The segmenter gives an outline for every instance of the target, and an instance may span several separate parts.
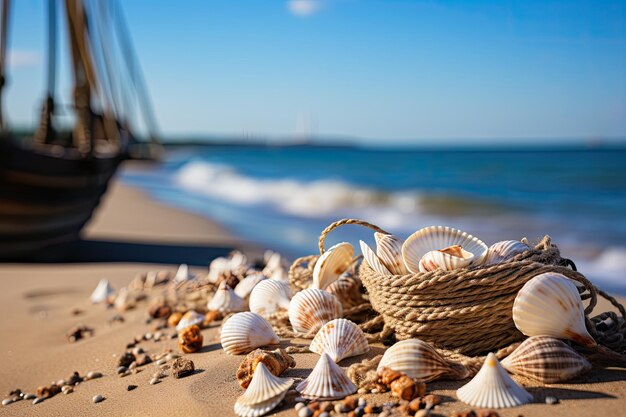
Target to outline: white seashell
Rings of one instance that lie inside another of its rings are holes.
[[[241,267],[245,267],[247,264],[247,257],[241,252],[237,250],[236,250],[232,252],[231,252],[230,256],[229,265],[231,271]]]
[[[416,338],[399,341],[386,350],[378,366],[378,371],[385,367],[404,373],[410,377],[425,382],[446,378],[449,379],[463,379],[469,377],[469,371],[464,366],[445,359],[429,344]]]
[[[249,302],[250,307],[250,311],[265,316],[281,311],[286,311],[289,307],[292,293],[288,283],[278,280],[268,279],[259,283],[252,291]]]
[[[369,266],[376,272],[380,274],[391,275],[391,273],[389,270],[378,257],[372,249],[363,241],[359,241],[362,253]]]
[[[327,353],[334,362],[338,362],[345,358],[360,355],[369,351],[369,347],[368,342],[362,330],[356,324],[349,320],[343,319],[335,319],[328,322],[322,326],[310,344],[309,349],[313,352],[320,354]]]
[[[274,272],[280,269],[284,269],[288,267],[287,263],[280,253],[276,252],[272,252],[271,255],[266,254],[264,271],[267,271],[270,275]]]
[[[429,252],[439,250],[453,246],[461,246],[464,250],[473,254],[474,258],[464,265],[458,267],[466,267],[472,265],[478,265],[483,263],[488,251],[487,245],[479,239],[465,232],[450,227],[438,226],[431,226],[419,230],[407,238],[402,247],[402,253],[405,264],[409,271],[415,273],[420,272],[419,263],[423,256]]]
[[[133,294],[126,287],[122,287],[115,298],[114,304],[113,304],[115,308],[119,311],[125,311],[130,309],[135,306],[135,298]]]
[[[180,332],[185,329],[193,325],[197,325],[199,326],[203,323],[205,316],[193,310],[190,310],[184,314],[179,322],[176,327],[177,332],[181,333]]]
[[[338,399],[343,398],[357,391],[357,387],[350,380],[342,369],[334,363],[328,354],[322,353],[320,358],[309,376],[299,384],[297,385],[296,389],[304,398],[325,399]]]
[[[255,273],[245,277],[244,279],[240,281],[234,289],[235,294],[244,299],[248,297],[251,293],[255,286],[263,280],[266,279],[265,275],[259,273]]]
[[[424,272],[433,271],[439,269],[449,271],[469,266],[475,257],[472,253],[465,250],[460,246],[457,245],[439,250],[431,251],[424,255],[418,264],[420,272]]]
[[[312,277],[313,282],[311,288],[325,289],[328,285],[337,280],[340,275],[347,270],[352,262],[354,254],[354,248],[350,243],[342,242],[330,248],[323,254],[319,257],[315,264]]]
[[[472,380],[462,387],[457,390],[457,395],[458,399],[472,406],[484,408],[505,408],[518,406],[529,402],[533,399],[532,395],[514,381],[500,364],[494,354],[490,353],[487,357],[483,365],[480,370]]]
[[[269,345],[274,345],[279,343],[279,339],[269,322],[267,322],[261,315],[251,312],[241,312],[233,315],[223,324],[221,332],[221,344],[224,350],[227,354],[234,355],[246,354],[259,347]]]
[[[246,303],[243,298],[239,297],[226,283],[226,281],[222,281],[216,292],[212,298],[207,304],[207,309],[210,311],[218,311],[222,313],[240,312],[246,310]]]
[[[261,416],[269,412],[277,406],[283,399],[293,383],[293,379],[274,376],[267,368],[263,362],[259,362],[249,385],[245,392],[237,400],[234,406],[235,413],[242,417],[254,417]]]
[[[385,267],[393,274],[398,275],[403,275],[408,273],[402,255],[402,249],[403,241],[399,238],[393,235],[376,232],[374,235],[375,237],[377,247],[376,250],[376,254]]]
[[[596,342],[588,332],[585,325],[584,307],[576,285],[564,275],[556,273],[544,273],[533,278],[524,285],[515,298],[512,313],[515,325],[522,333],[528,336],[548,336],[571,340],[586,346],[596,346]]]
[[[280,268],[274,271],[269,277],[271,279],[285,282],[289,283],[288,269]]]
[[[343,314],[343,310],[341,304],[337,298],[328,292],[318,289],[310,288],[299,292],[293,297],[290,303],[288,311],[289,319],[293,329],[297,332],[312,334],[316,332],[327,322],[336,318],[341,318]]]
[[[507,240],[498,242],[490,246],[484,263],[488,265],[501,263],[513,257],[530,249],[530,247],[524,243],[516,240]]]
[[[365,301],[360,291],[361,284],[361,280],[351,274],[345,273],[340,276],[340,278],[328,286],[325,291],[326,291],[335,296],[341,303],[344,309],[349,308],[365,303]]]
[[[230,271],[230,259],[222,257],[218,257],[213,260],[209,265],[209,272],[207,278],[210,283],[217,283],[220,277],[227,272]]]
[[[92,303],[101,303],[106,301],[110,296],[114,294],[114,290],[106,278],[101,279],[96,287],[92,293],[90,297]]]
[[[174,283],[180,283],[188,281],[195,279],[195,275],[189,272],[188,265],[186,264],[181,264],[178,269],[173,279]]]
[[[543,383],[557,383],[566,381],[574,378],[590,370],[591,366],[590,362],[561,340],[550,337],[540,336],[534,336],[527,339],[506,358],[501,363],[506,370],[512,373],[530,378]]]

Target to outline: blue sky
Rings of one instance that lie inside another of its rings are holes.
[[[122,2],[162,132],[182,136],[189,134],[248,134],[283,136],[306,130],[322,135],[343,135],[381,141],[420,142],[451,139],[505,141],[520,138],[597,138],[626,137],[626,1],[508,1],[306,0],[222,0],[198,1],[127,0]],[[43,93],[44,0],[16,0],[12,25],[10,89],[6,101],[11,122],[16,126],[34,122],[38,116],[38,99]],[[60,95],[69,99],[69,76],[61,78]]]

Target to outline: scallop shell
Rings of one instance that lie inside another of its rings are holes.
[[[267,322],[261,315],[251,312],[241,312],[233,315],[223,324],[221,332],[221,345],[226,353],[232,355],[246,354],[259,347],[269,345],[274,345],[279,343],[279,339],[269,322]]]
[[[259,283],[252,291],[249,302],[250,307],[250,311],[266,316],[282,310],[288,310],[292,294],[289,284],[283,281],[271,279],[267,279]]]
[[[420,272],[424,272],[433,271],[439,269],[449,271],[469,266],[475,257],[471,252],[464,250],[460,245],[455,245],[440,250],[430,251],[423,256],[418,265]]]
[[[472,406],[484,408],[505,408],[518,406],[529,402],[533,399],[532,395],[514,381],[498,361],[496,356],[490,352],[480,370],[472,380],[462,387],[457,390],[457,395],[458,399]]]
[[[376,272],[380,274],[391,275],[391,273],[389,270],[378,257],[374,251],[364,242],[360,240],[360,245],[363,256],[367,262],[370,267]]]
[[[522,333],[528,336],[549,336],[557,338],[571,340],[586,346],[596,346],[597,344],[585,327],[584,307],[576,285],[564,275],[556,273],[545,273],[537,276],[528,281],[519,292],[515,299],[512,314],[515,325]]]
[[[288,310],[289,320],[293,328],[297,332],[312,334],[316,332],[327,322],[336,318],[342,317],[343,311],[341,304],[337,298],[328,292],[318,289],[310,288],[299,292],[292,298]]]
[[[251,293],[255,286],[263,280],[266,279],[266,276],[260,273],[255,273],[245,277],[245,278],[238,283],[234,289],[235,294],[244,299],[248,297]]]
[[[176,330],[180,333],[183,330],[193,325],[201,326],[204,320],[205,316],[193,310],[191,310],[185,313],[176,326]]]
[[[402,249],[403,241],[399,238],[393,235],[376,232],[374,235],[375,237],[377,247],[376,250],[376,254],[385,267],[393,274],[398,275],[403,275],[408,273],[402,255]]]
[[[299,384],[297,385],[296,389],[304,398],[325,399],[338,399],[343,398],[357,391],[357,387],[350,380],[342,369],[334,363],[328,354],[323,353],[309,376]]]
[[[508,371],[515,374],[524,376],[543,383],[557,383],[569,380],[589,371],[591,367],[589,361],[564,342],[551,337],[535,336],[527,339],[500,363]]]
[[[347,270],[351,263],[354,255],[354,248],[350,243],[342,242],[330,248],[323,254],[319,257],[315,264],[312,277],[313,279],[312,288],[325,289],[328,285],[337,280],[340,275]]]
[[[212,298],[207,304],[207,309],[210,311],[218,311],[222,313],[227,313],[238,312],[246,310],[246,303],[244,299],[235,294],[234,290],[227,285],[226,281],[222,281],[216,292]]]
[[[173,279],[174,283],[182,283],[184,282],[193,280],[195,277],[195,275],[189,272],[189,269],[187,264],[181,264],[178,269]]]
[[[365,301],[360,291],[360,288],[362,284],[360,279],[348,273],[344,273],[338,280],[329,285],[326,289],[326,291],[335,296],[341,303],[344,309],[350,308],[364,303]]]
[[[385,352],[378,366],[378,371],[385,367],[405,374],[412,378],[425,382],[446,378],[449,379],[463,379],[469,377],[469,372],[463,365],[452,362],[445,359],[429,344],[419,339],[415,338],[401,341],[396,343]]]
[[[309,349],[313,352],[320,354],[327,353],[334,362],[338,362],[345,358],[360,355],[369,351],[369,347],[368,342],[362,330],[356,324],[349,320],[345,319],[335,319],[328,322],[322,326],[310,344]]]
[[[110,296],[114,294],[114,290],[106,278],[101,279],[96,287],[92,293],[90,297],[92,303],[101,303],[107,301]]]
[[[513,257],[530,249],[530,247],[524,243],[516,240],[508,240],[506,241],[502,241],[495,243],[489,247],[488,253],[484,263],[488,265],[501,263]]]
[[[237,400],[234,406],[235,413],[242,417],[255,417],[264,415],[275,408],[283,399],[293,383],[293,379],[274,376],[261,361],[257,366],[249,386],[244,393]]]
[[[466,251],[471,253],[475,256],[470,260],[466,262],[457,262],[459,268],[482,264],[483,263],[488,251],[487,245],[479,239],[465,232],[450,227],[438,226],[431,226],[419,230],[407,238],[402,247],[402,253],[404,261],[408,270],[414,273],[420,272],[419,265],[421,259],[429,252],[436,251],[453,246],[460,246]],[[446,258],[453,255],[444,254]]]

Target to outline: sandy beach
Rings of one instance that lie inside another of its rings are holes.
[[[186,356],[194,361],[197,372],[180,380],[169,376],[154,386],[147,383],[157,368],[155,362],[144,366],[141,372],[124,377],[116,375],[117,357],[124,352],[126,344],[135,336],[153,330],[145,323],[147,303],[123,313],[124,322],[109,323],[117,311],[89,303],[89,295],[101,278],[108,278],[115,289],[127,285],[136,274],[150,270],[174,270],[178,265],[160,265],[149,263],[93,263],[61,264],[0,264],[0,370],[0,390],[4,397],[17,388],[34,393],[37,387],[69,376],[76,370],[82,375],[90,371],[102,372],[104,377],[80,383],[69,395],[59,394],[37,405],[23,400],[0,408],[0,415],[49,416],[85,415],[130,416],[233,416],[233,404],[242,391],[235,378],[235,372],[243,357],[229,356],[223,352],[217,339],[219,323],[203,331],[204,346],[200,351]],[[239,247],[249,253],[259,253],[259,249],[228,234],[226,230],[200,217],[160,205],[138,191],[116,181],[111,187],[96,216],[86,230],[85,237],[90,240],[113,242],[118,241],[131,242],[135,245],[158,243],[170,247]],[[527,381],[522,381],[535,398],[534,404],[498,411],[501,416],[616,416],[623,415],[626,408],[626,368],[595,369],[573,383],[545,386]],[[455,400],[455,391],[464,382],[437,382],[428,384],[428,391],[443,396],[443,402],[432,415],[447,415],[472,408]],[[285,372],[284,376],[305,378],[319,357],[315,353],[295,354],[296,367]],[[94,335],[70,344],[66,338],[66,332],[78,323],[94,328]],[[178,351],[175,338],[157,342],[145,341],[140,344],[148,353],[158,353],[167,348]],[[295,416],[292,399],[274,411],[276,415]],[[390,394],[365,395],[368,400],[381,404],[390,400]],[[544,404],[546,395],[560,398],[560,404],[549,406]],[[373,345],[369,357],[383,352],[383,345]],[[364,358],[358,357],[345,360],[339,365],[345,367]],[[99,393],[106,398],[103,402],[94,404],[91,398]],[[206,273],[206,265],[191,268],[198,273]],[[601,302],[596,311],[606,311],[607,304]],[[136,389],[127,392],[128,385],[138,385]],[[84,311],[79,316],[71,313],[76,309]],[[303,339],[291,343],[307,343]],[[173,334],[171,328],[164,333]]]

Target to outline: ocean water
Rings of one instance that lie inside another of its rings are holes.
[[[352,147],[315,147],[213,146],[175,149],[169,152],[165,162],[156,169],[145,171],[127,171],[122,178],[124,182],[142,188],[159,201],[208,217],[246,239],[294,257],[316,253],[319,234],[329,223],[342,218],[354,218],[366,220],[402,237],[428,225],[447,225],[467,231],[489,244],[499,240],[527,238],[536,242],[547,234],[560,246],[563,255],[573,259],[580,270],[602,288],[626,295],[626,149],[587,149],[579,148],[522,150],[477,148],[464,150],[420,149],[371,149]],[[348,240],[358,247],[358,238],[373,244],[372,232],[359,226],[346,226],[331,232],[326,245]]]

